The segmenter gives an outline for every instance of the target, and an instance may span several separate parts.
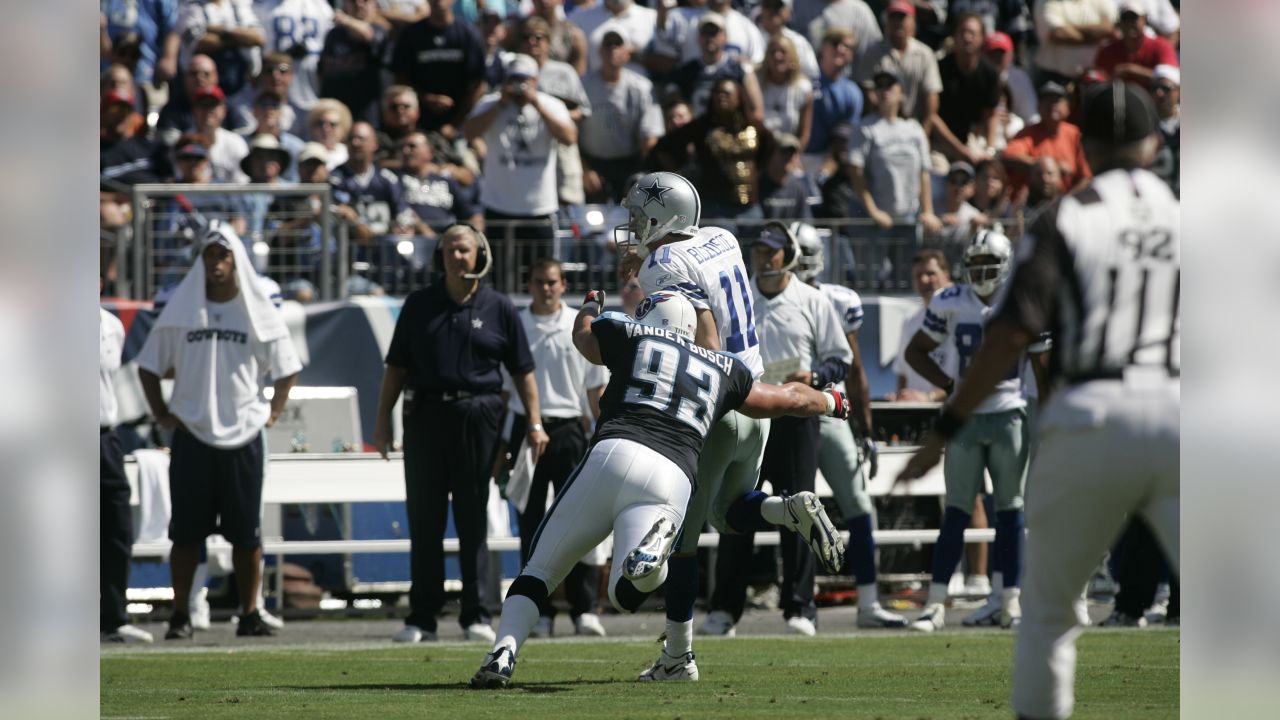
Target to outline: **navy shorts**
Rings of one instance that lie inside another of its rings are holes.
[[[175,544],[202,544],[210,534],[222,534],[232,545],[256,547],[261,545],[261,503],[263,479],[263,439],[261,434],[242,448],[224,449],[206,445],[184,430],[175,430],[171,448],[169,479],[172,509],[168,535]]]

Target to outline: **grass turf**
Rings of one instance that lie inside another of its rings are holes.
[[[465,685],[486,650],[480,644],[346,649],[340,647],[172,652],[149,650],[106,653],[101,660],[101,717],[106,718],[383,718],[406,717],[534,719],[541,718],[732,718],[827,717],[850,718],[1008,718],[1012,634],[993,632],[931,635],[878,635],[853,637],[697,639],[700,683],[635,683],[634,678],[657,654],[657,644],[637,641],[532,641],[523,649],[511,688],[501,691],[473,691]],[[1179,713],[1179,634],[1172,630],[1088,632],[1080,639],[1076,718],[1175,718]]]

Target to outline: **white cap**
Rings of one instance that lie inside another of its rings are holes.
[[[512,78],[517,77],[537,78],[539,75],[539,67],[536,60],[532,57],[526,54],[515,54],[508,62],[505,69],[507,76]]]
[[[1118,16],[1128,12],[1132,12],[1144,17],[1148,14],[1147,8],[1147,4],[1141,0],[1121,0],[1118,4]]]
[[[1152,80],[1154,82],[1164,80],[1171,82],[1180,88],[1180,69],[1175,66],[1166,64],[1156,65],[1153,71]]]

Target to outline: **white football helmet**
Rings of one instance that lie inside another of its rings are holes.
[[[795,237],[800,249],[800,253],[793,272],[804,282],[811,282],[824,270],[824,249],[823,242],[816,228],[809,224],[801,221],[794,221],[789,228],[791,234]]]
[[[638,303],[634,317],[643,325],[651,327],[672,330],[693,341],[697,325],[696,311],[690,302],[683,296],[675,292],[659,291],[646,296]]]
[[[982,229],[975,234],[964,251],[963,258],[969,283],[979,295],[986,296],[993,294],[1009,274],[1013,252],[1011,241],[997,229]],[[974,263],[975,258],[995,257],[996,262]]]
[[[700,197],[695,187],[685,177],[669,172],[654,172],[640,176],[620,203],[630,216],[628,224],[614,227],[615,241],[623,251],[632,246],[642,259],[650,252],[649,244],[673,233],[691,236],[697,233],[701,210]]]

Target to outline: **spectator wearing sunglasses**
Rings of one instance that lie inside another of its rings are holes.
[[[332,98],[322,98],[313,107],[306,117],[306,139],[319,143],[328,151],[327,167],[332,171],[346,162],[349,156],[347,147],[345,143],[352,126],[352,116],[346,105]]]
[[[306,136],[306,119],[308,111],[290,101],[290,91],[295,77],[294,60],[288,54],[272,52],[264,56],[263,65],[251,84],[235,95],[228,98],[228,128],[248,137],[259,133],[254,116],[254,105],[259,94],[268,91],[285,99],[280,108],[280,124],[283,129],[295,135]]]

